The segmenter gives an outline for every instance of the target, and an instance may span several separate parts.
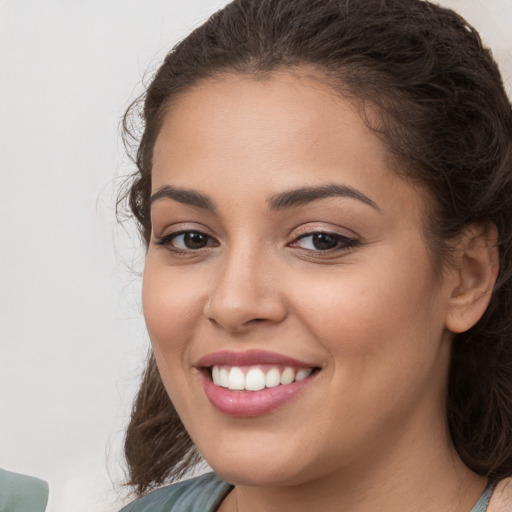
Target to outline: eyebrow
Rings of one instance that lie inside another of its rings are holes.
[[[268,202],[269,206],[272,210],[279,210],[296,207],[326,198],[338,196],[352,198],[358,200],[380,212],[381,211],[377,204],[363,193],[352,187],[345,185],[331,184],[314,187],[303,187],[281,193],[270,198]]]
[[[170,199],[181,203],[190,205],[213,212],[215,210],[215,206],[212,200],[207,196],[193,190],[178,188],[168,185],[166,185],[158,189],[150,198],[150,206],[155,202],[164,198]]]
[[[268,200],[268,204],[271,210],[280,210],[297,207],[303,205],[326,198],[339,196],[352,198],[358,200],[380,212],[380,209],[375,202],[361,192],[354,188],[346,185],[332,184],[313,187],[303,187],[283,192],[273,196]],[[164,198],[170,199],[185,204],[191,205],[212,212],[216,210],[213,200],[201,193],[188,189],[178,188],[170,185],[166,185],[158,189],[150,198],[150,205]]]

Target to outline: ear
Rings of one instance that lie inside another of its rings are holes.
[[[453,333],[460,333],[466,331],[475,325],[484,313],[490,301],[499,270],[498,233],[495,224],[469,226],[458,240],[455,250],[454,283],[446,314],[446,328]]]

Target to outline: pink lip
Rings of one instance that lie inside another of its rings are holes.
[[[313,381],[317,374],[315,372],[309,377],[303,380],[286,385],[282,385],[257,391],[235,391],[215,385],[211,379],[207,368],[217,365],[222,366],[240,366],[263,365],[287,366],[295,368],[310,368],[316,366],[283,355],[266,351],[252,350],[243,352],[221,351],[210,354],[200,359],[196,366],[200,371],[205,393],[212,405],[222,413],[229,416],[242,417],[253,417],[266,414],[285,404],[300,394]]]
[[[302,362],[284,355],[272,352],[259,350],[251,350],[243,352],[238,352],[225,350],[209,354],[199,360],[195,367],[210,367],[215,365],[224,366],[248,366],[261,364],[262,365],[270,364],[271,365],[288,366],[296,368],[309,368],[316,365]]]
[[[264,389],[260,391],[234,391],[218,386],[213,383],[205,372],[201,372],[201,375],[205,392],[212,405],[222,413],[229,416],[244,417],[254,417],[266,414],[285,404],[301,393],[313,380],[316,374],[298,382],[294,382],[288,385],[280,385],[276,387]]]

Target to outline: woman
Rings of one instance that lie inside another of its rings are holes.
[[[512,473],[511,290],[512,112],[496,66],[474,29],[453,12],[421,0],[235,0],[171,50],[144,96],[144,128],[136,158],[138,170],[129,190],[129,202],[147,246],[143,293],[144,313],[153,348],[126,436],[126,452],[132,484],[140,495],[187,472],[202,456],[216,473],[158,490],[129,505],[125,511],[275,511],[480,511],[501,506],[512,508],[505,479]]]

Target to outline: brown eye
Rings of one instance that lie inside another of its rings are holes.
[[[178,251],[190,251],[199,250],[208,247],[217,246],[218,243],[215,239],[208,235],[199,231],[183,231],[175,233],[171,233],[165,236],[156,243],[165,246],[172,250],[174,249]]]
[[[323,233],[319,233],[312,236],[312,243],[316,250],[328,250],[333,248],[337,246],[339,242],[337,238],[328,234]]]
[[[208,243],[209,237],[203,233],[197,232],[188,232],[181,235],[183,239],[182,244],[188,249],[200,249],[206,247]]]
[[[294,247],[300,247],[300,248],[312,251],[319,251],[340,250],[350,248],[356,245],[356,241],[345,236],[336,233],[316,232],[299,237],[296,241],[291,244]]]

